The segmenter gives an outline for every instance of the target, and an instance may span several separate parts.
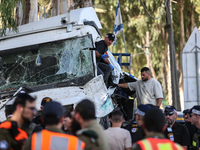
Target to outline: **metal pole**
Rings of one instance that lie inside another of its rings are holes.
[[[149,32],[147,30],[146,35],[146,47],[145,45],[146,51],[147,61],[147,65],[150,69],[150,59],[149,55],[150,57],[149,52]]]
[[[197,36],[195,32],[195,45],[196,51],[195,51],[196,65],[196,78],[197,84],[196,82],[197,86],[197,100],[198,106],[200,104],[199,99],[199,71],[198,58],[197,44]]]
[[[124,31],[122,29],[122,34],[125,48],[126,53],[128,53],[127,50],[125,38]],[[127,60],[127,64],[128,62],[128,56],[126,56]],[[130,65],[129,67],[129,74],[130,72]],[[131,61],[130,62],[131,64]]]

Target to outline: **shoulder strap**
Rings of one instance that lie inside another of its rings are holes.
[[[32,122],[32,124],[31,122],[27,130],[28,136],[32,135],[34,128],[35,130],[36,124]]]

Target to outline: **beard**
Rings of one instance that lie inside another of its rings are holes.
[[[73,135],[76,135],[76,132],[81,129],[80,123],[78,123],[73,117],[71,124],[71,131]]]
[[[173,124],[173,120],[168,118],[167,120],[166,118],[166,122],[170,125]]]
[[[149,79],[146,78],[144,79],[141,80],[143,81],[147,81]]]
[[[23,119],[24,123],[31,123],[33,121],[29,119],[31,118],[24,117],[23,113],[24,114],[25,114],[24,111],[23,111],[21,115],[22,119]]]

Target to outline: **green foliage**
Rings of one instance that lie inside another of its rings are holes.
[[[0,0],[0,15],[2,26],[4,36],[6,32],[6,28],[12,29],[12,30],[16,32],[18,31],[16,22],[15,17],[15,8],[17,3],[22,2],[24,1],[22,0]]]

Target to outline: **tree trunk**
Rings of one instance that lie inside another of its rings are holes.
[[[33,22],[37,21],[38,11],[38,0],[24,0],[23,3],[18,4],[16,7],[16,13],[15,15],[17,23],[17,26],[25,24],[32,22]],[[24,13],[23,11],[24,8]]]
[[[184,99],[183,86],[183,82],[182,67],[182,55],[183,49],[185,45],[185,39],[184,24],[184,14],[183,16],[184,10],[184,0],[179,0],[178,3],[179,19],[179,23],[180,39],[180,48],[179,59],[180,57],[179,66],[179,72],[180,74],[179,79],[179,83],[180,97],[182,109],[184,107],[183,105]]]

